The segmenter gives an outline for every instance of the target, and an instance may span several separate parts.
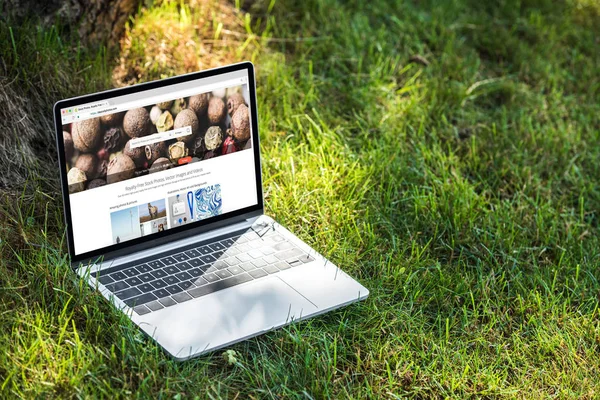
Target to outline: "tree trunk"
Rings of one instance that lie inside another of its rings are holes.
[[[103,45],[110,49],[116,48],[124,31],[126,21],[135,10],[140,0],[47,0],[41,3],[37,0],[5,0],[4,11],[16,18],[22,18],[35,15],[41,18],[42,22],[49,25],[55,22],[70,26],[73,32],[79,34],[82,43],[93,46]]]

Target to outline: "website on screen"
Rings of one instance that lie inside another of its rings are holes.
[[[60,110],[62,121],[75,254],[81,254],[185,225],[257,204],[256,186],[247,76],[245,72],[232,76],[177,85],[167,93],[159,89],[100,102]]]

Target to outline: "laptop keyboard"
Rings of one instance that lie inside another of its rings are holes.
[[[217,239],[185,250],[175,249],[172,253],[160,254],[150,259],[146,259],[138,264],[101,272],[95,276],[103,285],[126,304],[134,309],[137,314],[141,315],[206,295],[240,284],[261,278],[313,261],[315,259],[272,229],[266,231],[259,234],[252,230]]]

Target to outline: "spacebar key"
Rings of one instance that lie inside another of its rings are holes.
[[[199,297],[221,290],[237,285],[253,280],[253,279],[247,272],[242,274],[238,275],[222,280],[216,282],[211,284],[202,286],[194,289],[188,290],[188,293],[195,298]]]

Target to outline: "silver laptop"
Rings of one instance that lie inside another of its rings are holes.
[[[74,270],[175,359],[185,360],[291,323],[317,315],[368,297],[368,290],[286,229],[264,213],[254,68],[250,62],[220,68],[60,101],[54,107],[55,122],[69,254]]]

